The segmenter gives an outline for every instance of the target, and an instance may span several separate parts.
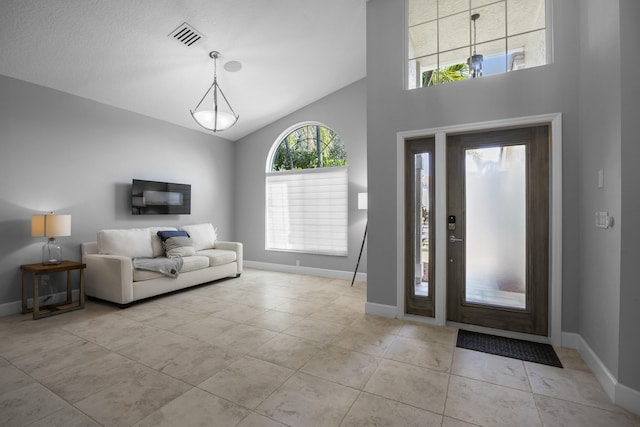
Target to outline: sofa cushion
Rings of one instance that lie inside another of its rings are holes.
[[[204,256],[194,255],[196,256],[189,256],[183,258],[183,267],[179,272],[184,273],[209,267],[209,259]]]
[[[167,277],[162,274],[158,272],[150,271],[145,270],[133,269],[133,281],[136,282],[144,281],[158,278]]]
[[[218,249],[207,249],[196,252],[198,256],[206,256],[209,260],[209,264],[211,267],[226,264],[233,262],[237,260],[237,255],[235,251]]]
[[[209,267],[209,258],[205,256],[189,256],[182,258],[184,264],[180,270],[180,273],[185,273]],[[166,276],[158,272],[135,269],[133,271],[133,282],[139,282],[159,278],[165,278]]]
[[[138,257],[153,257],[154,255],[150,230],[146,228],[141,229],[120,229],[102,230],[97,233],[98,250],[100,254],[104,254],[126,256],[133,258]]]
[[[212,224],[208,223],[204,224],[190,225],[180,227],[180,230],[188,232],[192,240],[192,244],[195,250],[198,251],[206,249],[211,249],[215,247],[215,242],[217,238],[215,229]]]

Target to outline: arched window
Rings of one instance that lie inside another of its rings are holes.
[[[273,156],[271,171],[297,170],[315,168],[347,166],[347,160],[346,151],[340,139],[333,130],[318,124],[305,124],[288,133],[280,142]]]
[[[319,123],[305,123],[293,127],[284,132],[274,143],[267,159],[266,178],[266,249],[343,256],[347,256],[348,212],[348,191],[347,154],[343,143],[333,130]]]

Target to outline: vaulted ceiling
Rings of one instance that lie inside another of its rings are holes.
[[[218,63],[218,81],[240,119],[234,127],[217,135],[230,140],[236,140],[288,114],[366,76],[365,43],[366,0],[26,0],[1,0],[0,5],[0,74],[38,84],[189,128],[206,132],[193,121],[188,109],[193,109],[213,80],[213,62],[208,55],[213,49],[222,53]],[[187,23],[204,37],[189,47],[178,41],[169,34],[183,23]],[[231,61],[240,62],[241,70],[234,72],[226,71],[224,65]]]

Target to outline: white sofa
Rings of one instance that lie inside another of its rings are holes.
[[[241,243],[218,241],[212,224],[186,225],[178,229],[189,232],[194,255],[181,257],[183,264],[176,278],[168,277],[158,272],[135,269],[133,265],[133,258],[152,258],[165,256],[161,240],[156,233],[162,230],[179,230],[173,227],[160,227],[102,230],[97,233],[97,242],[82,243],[82,260],[86,264],[85,277],[85,287],[86,295],[126,306],[135,301],[228,277],[238,277],[242,272],[243,248]]]

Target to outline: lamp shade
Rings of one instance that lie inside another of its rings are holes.
[[[361,210],[367,210],[368,208],[368,193],[358,193],[358,209]]]
[[[50,238],[54,237],[67,236],[71,236],[71,215],[56,215],[52,213],[50,214],[37,214],[32,216],[32,237],[45,237]]]

